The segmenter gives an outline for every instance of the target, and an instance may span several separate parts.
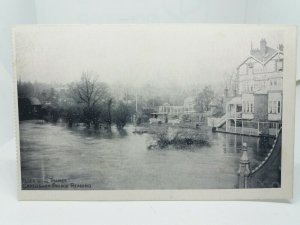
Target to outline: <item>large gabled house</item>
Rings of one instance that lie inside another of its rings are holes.
[[[283,51],[283,46],[279,44],[278,49],[274,49],[268,46],[266,40],[262,39],[260,42],[260,49],[251,49],[249,57],[237,67],[237,71],[239,76],[239,92],[242,96],[243,112],[243,118],[248,119],[275,121],[281,121],[282,117],[282,96],[283,74],[283,62],[284,58]],[[262,115],[261,109],[263,109],[267,107],[266,114]],[[261,103],[266,107],[259,107]],[[256,101],[258,97],[261,101]],[[257,110],[254,109],[256,105]]]
[[[268,46],[266,39],[261,39],[260,44],[260,48],[254,49],[251,48],[249,56],[237,67],[236,80],[238,84],[234,91],[235,95],[228,99],[226,106],[226,114],[224,117],[224,122],[226,125],[226,131],[232,133],[241,133],[253,135],[270,134],[277,134],[282,120],[282,106],[283,72],[284,67],[283,60],[284,60],[283,45],[280,44],[276,49]]]

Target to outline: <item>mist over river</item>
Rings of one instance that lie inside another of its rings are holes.
[[[113,127],[110,132],[104,130],[96,131],[80,127],[69,128],[63,123],[52,124],[48,123],[36,123],[36,121],[22,121],[20,127],[22,180],[26,183],[33,183],[37,181],[55,181],[59,184],[75,184],[79,186],[68,186],[72,189],[126,189],[196,189],[235,188],[237,183],[237,172],[241,155],[242,142],[248,142],[248,155],[252,168],[262,161],[270,147],[268,144],[263,144],[261,138],[219,133],[209,133],[209,145],[199,146],[192,146],[180,149],[170,146],[163,149],[148,149],[146,144],[154,138],[149,134],[134,134],[134,125],[126,125],[124,129],[120,131]],[[29,186],[23,186],[24,189],[33,189]]]

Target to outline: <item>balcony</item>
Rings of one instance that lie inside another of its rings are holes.
[[[269,113],[268,116],[268,120],[271,121],[281,121],[282,117],[281,119],[281,114],[280,113],[276,114],[272,113]]]
[[[242,126],[235,126],[229,125],[226,127],[226,131],[222,130],[221,128],[217,128],[216,131],[232,133],[254,136],[277,136],[280,130],[281,126],[281,124],[276,122],[254,122],[248,121],[250,122],[246,122],[242,123]]]
[[[240,127],[236,127],[230,126],[229,128],[228,126],[227,132],[240,134],[254,136],[259,136],[259,130],[254,128]]]
[[[242,118],[242,112],[237,112],[231,111],[233,112],[229,112],[228,117],[229,118],[235,118],[239,119]]]
[[[252,113],[245,113],[245,111],[242,115],[243,120],[244,119],[248,119],[249,120],[254,119],[254,114]]]

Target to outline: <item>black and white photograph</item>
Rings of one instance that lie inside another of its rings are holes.
[[[292,49],[294,37],[289,38],[289,28],[272,26],[207,26],[175,24],[171,25],[100,25],[20,26],[15,28],[13,34],[14,56],[19,140],[19,179],[20,191],[70,191],[167,190],[176,191],[246,189],[278,190],[283,187],[282,181],[291,179],[286,177],[290,170],[283,166],[283,154],[292,155],[292,149],[283,148],[283,134],[293,139],[293,130],[285,130],[285,117],[293,116],[285,102],[284,82],[288,79],[294,79],[294,74],[286,72],[286,67],[291,68],[295,60],[286,52],[286,48]]]

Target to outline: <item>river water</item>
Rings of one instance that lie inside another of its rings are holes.
[[[92,189],[178,189],[235,188],[237,183],[237,172],[241,155],[242,142],[246,142],[248,146],[248,155],[251,162],[251,167],[255,167],[258,163],[262,161],[271,146],[256,137],[244,137],[237,135],[218,133],[210,133],[209,146],[193,146],[189,148],[181,149],[171,147],[164,149],[147,149],[147,143],[153,138],[148,134],[133,134],[134,125],[127,125],[124,130],[119,131],[113,126],[111,132],[101,131],[97,132],[80,127],[68,128],[63,124],[38,124],[33,121],[20,122],[21,160],[22,180],[46,180],[51,178],[79,184],[89,184]]]

